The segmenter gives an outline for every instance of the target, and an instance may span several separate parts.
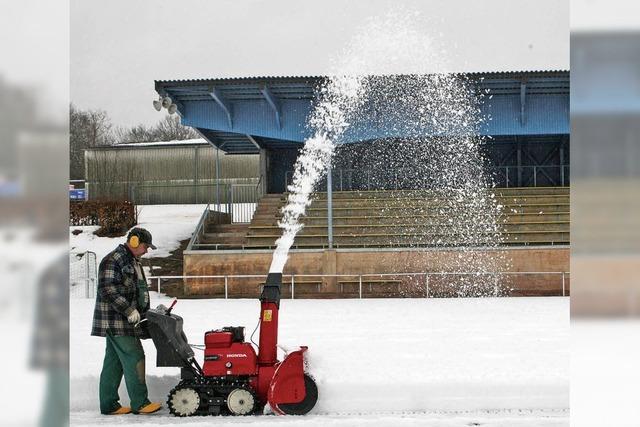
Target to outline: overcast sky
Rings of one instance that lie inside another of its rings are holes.
[[[354,36],[368,18],[386,14],[399,8],[424,23],[424,33],[441,41],[448,53],[447,61],[455,71],[482,71],[569,69],[569,2],[562,0],[516,1],[512,0],[490,0],[480,1],[458,0],[430,1],[392,0],[347,1],[337,0],[308,1],[296,0],[231,1],[191,0],[172,1],[162,0],[71,0],[71,49],[70,53],[71,99],[80,108],[100,108],[106,110],[117,125],[152,124],[162,117],[150,104],[155,97],[154,80],[273,75],[321,75],[331,72],[332,60]]]

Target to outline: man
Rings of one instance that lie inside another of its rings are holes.
[[[106,337],[106,351],[99,386],[100,410],[102,414],[119,415],[132,412],[138,414],[148,414],[158,411],[162,406],[158,403],[153,403],[148,400],[148,393],[145,380],[145,355],[140,339],[149,338],[140,320],[150,306],[148,288],[139,258],[150,249],[157,249],[152,243],[152,235],[144,228],[134,228],[128,234],[126,243],[120,245],[102,260],[99,267],[97,295],[91,335]],[[132,407],[120,406],[118,390],[123,374]]]

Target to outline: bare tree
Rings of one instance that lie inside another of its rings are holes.
[[[120,128],[115,131],[118,143],[132,143],[147,142],[181,140],[199,138],[197,132],[191,128],[181,124],[179,116],[166,115],[163,119],[158,122],[155,126],[148,126],[140,124],[130,128]]]
[[[199,138],[199,136],[193,128],[181,125],[180,118],[178,115],[166,115],[165,118],[158,123],[155,128],[155,135],[158,141],[184,140],[189,139]]]
[[[120,144],[129,143],[150,142],[155,140],[155,134],[154,128],[146,126],[143,124],[139,124],[130,128],[125,128],[121,127],[116,129],[115,133],[116,139]]]
[[[112,145],[114,141],[111,122],[106,112],[102,110],[80,110],[70,103],[69,129],[70,131],[70,177],[73,179],[80,179],[84,178],[84,149],[91,148],[102,146]]]

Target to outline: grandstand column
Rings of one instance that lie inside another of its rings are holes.
[[[520,187],[522,186],[522,150],[521,145],[519,140],[517,143],[517,186]]]
[[[259,172],[260,176],[259,176],[261,184],[261,190],[262,194],[267,194],[267,185],[268,161],[268,153],[266,149],[260,149],[259,154]]]
[[[330,163],[329,165],[327,175],[327,209],[328,245],[328,249],[333,249],[333,227],[332,204],[332,168]]]
[[[219,159],[219,151],[220,151],[219,147],[216,147],[216,211],[220,213],[220,201],[219,180],[220,162]]]
[[[559,153],[560,174],[561,178],[561,186],[565,186],[565,181],[564,160],[564,147],[561,142]]]

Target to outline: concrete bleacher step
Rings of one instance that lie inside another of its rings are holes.
[[[249,230],[248,224],[207,224],[204,232],[199,240],[202,249],[210,248],[214,245],[229,246],[242,246],[246,241],[246,236]]]
[[[378,224],[340,225],[334,224],[333,230],[335,235],[348,235],[352,234],[366,236],[372,233],[382,233],[390,235],[401,233],[409,233],[413,232],[426,234],[448,230],[455,232],[456,228],[453,224],[447,223],[436,223],[434,224],[424,223],[422,224]],[[554,222],[534,222],[510,224],[499,224],[498,227],[504,233],[519,231],[569,231],[571,224],[567,221],[558,221]],[[247,238],[269,235],[275,237],[281,235],[281,229],[276,226],[252,226],[247,234]],[[306,225],[298,234],[298,236],[306,236],[323,235],[327,229],[327,225]],[[487,224],[487,230],[491,229],[492,224]]]
[[[443,213],[454,208],[441,207],[419,206],[386,206],[383,208],[375,206],[361,207],[336,207],[334,206],[332,210],[335,216],[350,216],[354,215],[361,216],[380,216],[408,214],[420,214]],[[503,212],[508,213],[535,213],[558,212],[568,212],[570,207],[569,203],[555,203],[551,204],[529,204],[505,205]],[[327,209],[312,206],[307,209],[306,216],[311,217],[318,215],[326,215]]]
[[[422,194],[430,196],[440,194],[450,194],[451,190],[445,193],[426,190],[372,190],[370,191],[334,191],[332,194],[334,200],[342,198],[403,198],[407,195],[411,195]],[[570,187],[512,187],[510,188],[497,188],[485,190],[487,194],[493,193],[497,196],[506,196],[517,195],[521,196],[530,195],[569,195],[570,191]],[[319,200],[326,199],[326,192],[318,192],[313,195],[314,200]],[[282,200],[286,198],[287,193],[281,195]]]
[[[347,207],[388,206],[400,207],[421,206],[435,206],[433,207],[447,206],[449,198],[443,197],[421,197],[389,198],[371,198],[373,199],[361,198],[355,198],[351,199],[345,198],[340,198],[332,201],[333,208]],[[566,195],[514,195],[510,196],[495,197],[495,203],[505,205],[536,204],[569,203],[569,197]],[[325,208],[328,200],[322,199],[312,201],[311,206],[317,208]],[[281,201],[283,206],[285,201]]]
[[[449,218],[449,215],[415,215],[377,216],[333,216],[333,220],[334,226],[339,225],[355,225],[372,223],[379,224],[397,224],[401,222],[414,223],[420,223],[440,222]],[[503,214],[503,218],[509,223],[543,222],[552,221],[569,221],[570,217],[570,212],[552,212],[544,213],[535,212],[531,213],[511,213]],[[277,223],[280,217],[272,216],[264,216],[255,219],[249,227],[251,229],[277,227]],[[305,224],[305,227],[314,226],[327,226],[327,216],[322,216],[318,215],[311,217],[301,217],[301,223]]]
[[[246,232],[248,225],[246,224],[223,224],[207,223],[204,230],[207,233],[231,233]]]
[[[212,243],[241,243],[245,240],[246,233],[204,233],[201,239],[201,242]]]
[[[360,197],[354,198],[341,197],[332,199],[332,204],[338,206],[347,204],[354,205],[361,205],[372,204],[377,205],[382,204],[386,205],[390,204],[394,205],[429,204],[444,204],[449,201],[458,198],[450,196],[425,196],[407,195],[403,197],[396,197],[389,195],[386,195],[373,198]],[[569,202],[570,198],[569,194],[544,194],[522,195],[515,194],[511,195],[496,195],[492,198],[500,203],[540,203]],[[311,205],[317,204],[323,206],[327,204],[327,199],[312,199]],[[287,200],[284,198],[279,201],[281,205],[286,204]],[[478,197],[484,197],[490,199],[490,195],[478,195]]]

